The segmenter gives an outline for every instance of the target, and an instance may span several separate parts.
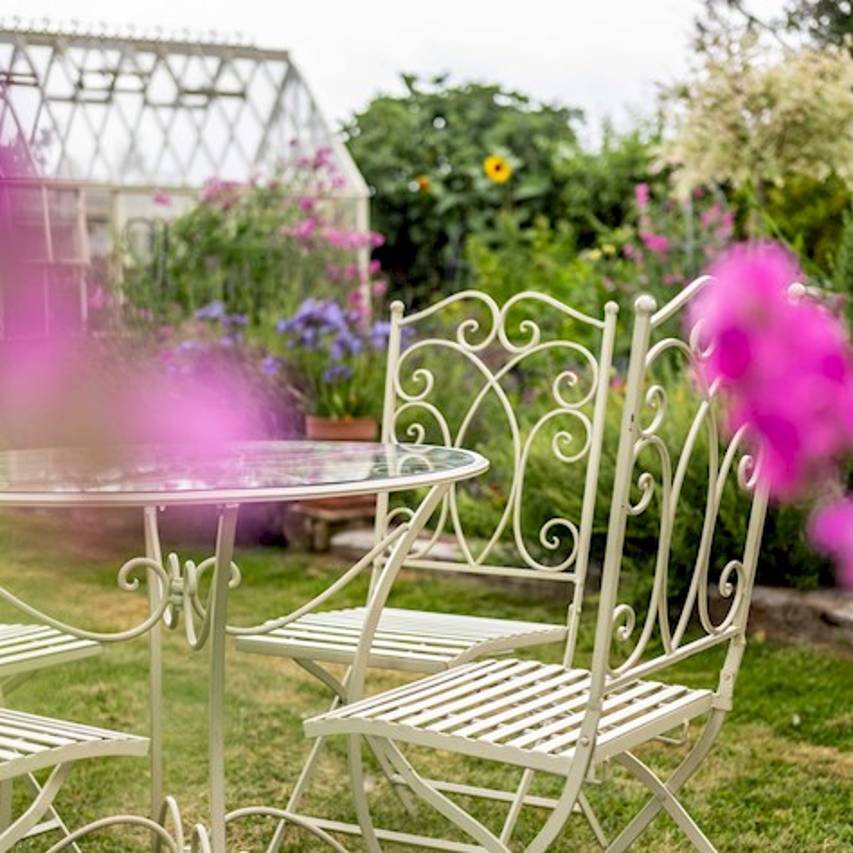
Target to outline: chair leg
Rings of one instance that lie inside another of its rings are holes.
[[[581,791],[578,795],[578,804],[592,831],[600,847],[604,850],[608,845],[607,840],[602,828],[585,794]]]
[[[630,753],[625,753],[616,759],[650,790],[655,798],[655,803],[658,807],[651,816],[657,815],[661,807],[665,809],[694,845],[702,853],[717,853],[715,848],[668,787],[642,762]],[[608,850],[615,851],[625,850],[646,826],[651,822],[651,818],[634,833],[623,832]],[[633,823],[626,830],[631,829]]]
[[[366,793],[363,768],[362,745],[362,738],[357,735],[347,737],[347,747],[351,793],[356,813],[357,820],[361,828],[363,841],[369,853],[382,853],[373,825]]]
[[[665,784],[632,754],[626,753],[616,759],[649,788],[655,796],[640,811],[607,849],[609,853],[627,850],[664,807],[700,850],[714,849],[674,796],[696,771],[714,743],[727,713],[721,710],[714,710],[696,744]]]
[[[320,737],[314,741],[305,764],[301,770],[287,804],[286,811],[295,814],[299,804],[312,779],[327,738]],[[339,707],[346,692],[346,686],[349,670],[341,681],[322,667],[309,660],[295,659],[296,663],[327,686],[335,695],[329,710],[332,711]],[[393,780],[393,771],[383,753],[374,751],[375,756],[383,772],[387,777],[395,794],[409,815],[414,816],[414,808],[407,787]],[[278,825],[265,853],[278,853],[283,843],[287,830],[287,822],[283,819]]]
[[[54,769],[27,810],[26,810],[0,834],[0,853],[9,850],[27,835],[30,830],[34,827],[49,808],[71,770],[73,765],[70,761],[59,765]]]
[[[509,853],[510,848],[482,824],[426,782],[415,770],[395,745],[390,740],[384,740],[384,750],[397,771],[412,789],[441,814],[483,846],[488,853]]]
[[[65,837],[70,836],[71,832],[57,811],[52,803],[48,807],[47,812],[56,825],[56,829]],[[41,790],[41,787],[35,777],[31,774],[27,774],[25,778],[28,786],[34,795],[38,796]],[[83,853],[75,842],[71,842],[69,846],[74,853]],[[9,784],[11,789],[11,782]]]
[[[325,737],[318,737],[313,742],[307,759],[301,770],[286,806],[286,812],[295,813],[302,798],[314,774],[326,741]],[[278,853],[287,833],[287,822],[283,819],[277,826],[273,837],[265,853]],[[336,708],[340,702],[336,699],[332,705],[332,709]]]
[[[514,830],[524,804],[524,800],[529,792],[533,779],[533,771],[526,768],[523,772],[520,782],[516,791],[515,799],[510,808],[501,831],[500,839],[502,843],[508,844]]]

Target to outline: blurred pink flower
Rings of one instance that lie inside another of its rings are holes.
[[[101,310],[107,305],[108,299],[106,291],[101,287],[96,285],[88,290],[88,304],[91,309],[97,311]]]
[[[702,226],[706,228],[708,227],[719,219],[722,211],[722,209],[718,201],[715,201],[711,206],[700,214],[700,222]]]
[[[388,287],[388,282],[383,279],[379,279],[374,281],[372,285],[372,292],[374,296],[378,297],[382,297],[387,293]]]
[[[365,318],[369,312],[369,305],[367,296],[361,287],[355,287],[350,290],[347,295],[347,302],[348,308],[360,318]]]
[[[282,227],[281,231],[284,235],[289,236],[301,241],[306,241],[311,239],[318,228],[319,222],[315,217],[308,217],[294,226],[286,226]]]
[[[324,230],[324,235],[329,244],[337,248],[351,250],[381,246],[384,242],[384,237],[376,232],[362,232],[351,230],[329,227]]]
[[[691,320],[701,322],[702,338],[712,346],[704,368],[708,381],[719,380],[728,397],[731,428],[749,425],[762,454],[761,473],[772,493],[781,498],[793,498],[817,479],[832,473],[840,455],[853,447],[853,353],[841,324],[824,309],[808,299],[793,301],[787,287],[801,278],[801,271],[788,253],[774,243],[739,246],[727,254],[711,271],[715,278],[695,302]]]
[[[808,533],[810,541],[816,549],[832,557],[836,562],[838,570],[837,574],[840,585],[848,589],[853,589],[853,500],[849,497],[831,504],[825,505],[815,511],[810,520]]]
[[[635,202],[638,209],[643,210],[648,206],[650,198],[650,189],[648,184],[644,182],[636,184],[634,188]]]
[[[154,193],[152,200],[155,205],[162,206],[170,206],[172,203],[172,198],[170,194],[161,190]]]
[[[229,181],[212,178],[205,182],[201,189],[200,196],[201,201],[207,204],[217,204],[226,209],[230,208],[238,199],[241,187],[241,184],[235,181]]]
[[[669,239],[665,236],[650,232],[645,231],[640,233],[640,238],[647,249],[653,253],[662,255],[667,253],[669,249],[670,243]]]
[[[727,240],[732,235],[734,228],[734,213],[730,211],[725,211],[721,216],[716,232],[717,239]]]

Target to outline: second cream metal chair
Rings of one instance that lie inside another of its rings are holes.
[[[686,340],[672,327],[708,280],[699,279],[659,311],[649,296],[638,298],[616,467],[591,669],[507,658],[476,661],[352,703],[305,723],[308,737],[348,735],[352,791],[368,851],[378,853],[386,836],[374,830],[362,772],[361,739],[383,755],[406,786],[467,835],[474,845],[432,839],[433,848],[509,853],[511,834],[524,799],[516,798],[500,831],[491,829],[418,772],[400,747],[418,746],[524,769],[554,775],[562,792],[548,804],[549,815],[523,849],[528,853],[545,853],[555,843],[582,796],[593,767],[614,760],[650,791],[650,800],[607,848],[614,853],[626,850],[664,809],[698,851],[713,853],[713,845],[679,801],[680,791],[708,754],[732,705],[734,684],[745,649],[747,620],[767,504],[755,461],[744,451],[745,428],[728,437],[720,426],[724,413],[717,383],[706,383],[701,364],[706,355],[698,325]],[[618,599],[625,594],[625,530],[630,520],[656,507],[657,546],[647,554],[651,587],[645,615]],[[688,722],[705,717],[704,728],[672,775],[663,781],[635,751]],[[683,499],[686,485],[703,493],[703,517],[688,564],[678,567],[672,547],[672,532],[697,508]],[[739,497],[743,503],[744,535],[732,553],[714,543],[722,502]],[[717,649],[725,652],[721,659],[706,658],[707,686],[683,685],[671,668],[685,659]],[[362,685],[371,637],[367,634],[353,664],[351,682],[354,691]],[[686,370],[685,393],[672,402],[658,377],[678,375],[673,370]],[[381,608],[395,579],[386,573],[378,583],[370,606]],[[686,591],[674,592],[672,578],[676,567],[687,573]],[[711,609],[712,585],[726,611],[715,619]]]

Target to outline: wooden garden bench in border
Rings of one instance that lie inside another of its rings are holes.
[[[743,450],[744,430],[728,438],[721,434],[718,387],[703,381],[701,325],[684,338],[678,325],[693,298],[710,280],[702,277],[659,310],[649,295],[637,299],[591,669],[504,658],[471,662],[341,707],[304,723],[308,737],[348,736],[351,785],[363,837],[369,851],[379,851],[381,836],[373,827],[363,776],[361,745],[363,739],[393,767],[396,778],[469,836],[474,846],[433,839],[437,849],[508,851],[511,833],[524,799],[513,800],[503,829],[496,834],[414,769],[400,747],[409,744],[485,759],[524,769],[527,785],[534,770],[562,777],[562,790],[526,851],[543,853],[555,842],[583,796],[582,788],[595,766],[612,759],[648,788],[653,797],[606,849],[625,851],[663,809],[700,851],[715,849],[679,801],[679,792],[709,752],[732,705],[734,683],[745,648],[748,612],[768,497],[756,475],[758,465]],[[628,520],[647,511],[655,499],[661,512],[648,610],[641,620],[630,605],[618,603]],[[670,546],[685,481],[695,473],[690,464],[695,454],[702,457],[699,469],[706,477],[704,514],[687,591],[677,603],[669,596]],[[702,732],[669,780],[661,780],[634,752],[640,746],[700,716],[707,718]],[[674,440],[667,428],[672,403],[653,378],[655,368],[673,356],[694,371],[695,410],[685,434]],[[724,491],[731,480],[751,502],[742,553],[712,560],[714,534]],[[672,682],[667,676],[673,664],[721,646],[727,650],[716,683],[701,690]],[[361,689],[375,638],[367,630],[353,660],[348,686],[354,691]],[[732,601],[725,617],[712,623],[708,602],[713,568],[719,593]],[[395,579],[386,572],[374,585],[370,612],[383,606]]]

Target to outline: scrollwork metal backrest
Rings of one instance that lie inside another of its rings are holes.
[[[712,281],[705,276],[688,285],[676,298],[659,310],[648,295],[638,298],[616,472],[597,630],[594,673],[603,690],[665,668],[691,655],[724,643],[742,648],[767,501],[766,493],[757,476],[758,464],[750,453],[744,429],[728,434],[718,383],[707,381],[702,362],[711,353],[702,339],[701,319],[684,335],[692,300]],[[631,520],[646,516],[656,529],[656,546],[644,559],[653,566],[645,613],[638,616],[634,604],[623,600],[626,584],[626,527],[630,538]],[[739,499],[744,505],[745,533],[734,554],[720,554],[715,541],[723,501]],[[673,535],[680,528],[696,538],[688,565],[673,565],[684,560],[684,546],[674,558]],[[727,680],[733,680],[740,653],[726,658]],[[673,592],[673,575],[677,569],[687,576],[679,594]],[[692,494],[702,494],[700,505],[685,499],[686,485]],[[669,366],[674,381],[664,385],[660,377]],[[678,400],[668,399],[672,389],[682,389]],[[714,616],[710,599],[722,613]]]
[[[407,317],[400,302],[392,306],[382,437],[384,441],[440,443],[449,446],[474,446],[490,459],[493,473],[508,467],[501,487],[489,495],[497,522],[478,538],[470,535],[460,500],[465,485],[452,489],[437,513],[428,538],[416,548],[406,564],[412,567],[506,574],[582,582],[586,570],[597,485],[616,316],[616,304],[608,304],[602,318],[591,317],[547,295],[533,292],[518,293],[501,306],[486,293],[465,290]],[[556,514],[539,523],[537,535],[525,534],[525,512],[530,490],[527,477],[532,457],[544,458],[542,451],[550,455],[549,473],[556,489],[568,480],[569,466],[578,466],[581,473],[578,517]],[[407,506],[392,507],[381,497],[377,514],[377,536],[413,511]],[[478,419],[486,422],[484,446],[474,436]],[[459,557],[444,557],[440,546],[451,540]],[[450,380],[441,375],[439,364],[454,365]],[[536,405],[525,405],[526,397],[536,394]]]

